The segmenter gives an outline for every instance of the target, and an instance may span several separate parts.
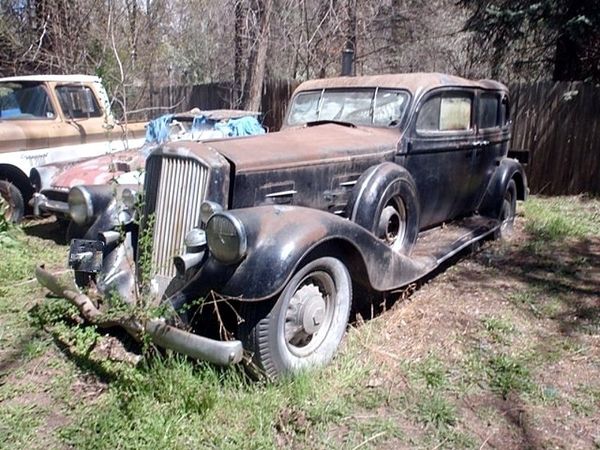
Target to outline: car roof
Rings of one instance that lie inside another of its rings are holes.
[[[343,88],[352,87],[357,88],[364,87],[371,88],[376,87],[387,88],[406,89],[415,96],[435,88],[444,86],[469,87],[493,90],[499,90],[508,91],[507,87],[501,83],[493,80],[471,80],[453,75],[438,73],[406,73],[402,74],[390,74],[367,76],[358,76],[354,77],[350,76],[310,80],[299,85],[294,94],[302,91],[337,88]]]
[[[81,82],[101,82],[100,78],[96,76],[85,75],[81,74],[73,74],[71,75],[34,75],[16,76],[10,77],[0,78],[0,82],[20,82],[24,81],[39,82],[64,82],[68,83]]]

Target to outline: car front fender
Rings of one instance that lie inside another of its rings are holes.
[[[245,258],[239,264],[227,265],[219,262],[211,254],[197,273],[175,292],[168,288],[167,293],[176,308],[190,301],[206,296],[212,291],[220,296],[237,298],[248,301],[271,298],[279,293],[300,266],[313,258],[324,256],[338,257],[348,268],[354,280],[365,284],[378,291],[387,291],[407,284],[417,279],[436,262],[427,258],[413,259],[394,251],[368,231],[353,222],[324,211],[302,207],[273,205],[228,211],[242,222],[247,234],[248,249]]]

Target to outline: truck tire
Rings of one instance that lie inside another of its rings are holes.
[[[4,180],[0,180],[0,197],[2,198],[4,206],[4,216],[7,221],[14,223],[18,223],[23,219],[25,208],[23,196],[17,187],[13,184]]]
[[[331,361],[344,335],[350,314],[352,295],[352,284],[348,270],[340,260],[332,257],[321,257],[306,264],[295,273],[275,302],[269,301],[243,304],[242,315],[244,321],[240,324],[239,337],[242,341],[245,349],[251,353],[253,362],[261,373],[271,380],[311,368],[325,365]]]
[[[355,188],[354,197],[349,201],[350,209],[349,219],[362,226],[386,243],[394,250],[400,253],[408,255],[412,249],[417,239],[419,231],[419,220],[420,210],[415,183],[409,173],[403,168],[392,163],[384,163],[368,170],[361,176]]]

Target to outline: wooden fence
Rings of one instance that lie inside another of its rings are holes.
[[[527,171],[531,192],[549,195],[577,194],[587,192],[600,195],[600,86],[578,82],[538,82],[510,84],[513,118],[513,134],[511,148],[516,149],[529,149],[530,155]],[[195,106],[203,109],[210,109],[235,107],[231,86],[225,82],[205,85],[167,88],[161,88],[150,96],[151,107],[164,107],[172,104],[171,111],[183,111]],[[265,125],[271,130],[278,130],[281,126],[289,98],[298,83],[293,81],[270,81],[264,85],[261,106]]]
[[[550,195],[575,194],[586,192],[600,194],[600,86],[579,82],[540,82],[529,84],[516,84],[510,85],[513,113],[513,128],[512,149],[530,149],[530,162],[527,171],[532,192]]]

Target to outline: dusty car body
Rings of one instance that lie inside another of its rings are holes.
[[[92,189],[97,196],[104,191],[108,202],[119,203],[117,210],[122,206],[118,200],[125,190],[128,201],[133,202],[135,193],[143,188],[144,169],[147,156],[160,144],[185,140],[195,141],[264,133],[264,129],[257,120],[259,113],[240,110],[213,110],[205,111],[195,108],[187,112],[162,116],[149,122],[145,143],[140,147],[77,161],[43,165],[32,169],[30,176],[31,182],[38,192],[34,193],[32,203],[34,214],[53,213],[63,220],[74,220],[75,226],[71,226],[71,231],[81,234],[87,231],[93,224],[93,218],[101,215],[99,211],[89,217],[81,218],[77,215],[71,217],[68,201],[69,197],[86,195],[85,189]],[[101,223],[93,231],[94,238],[101,230]]]
[[[34,191],[29,181],[28,174],[32,168],[44,164],[81,159],[141,145],[144,137],[144,123],[129,123],[126,127],[115,120],[111,112],[108,97],[100,79],[94,76],[78,75],[36,75],[0,78],[0,180],[7,185],[5,201],[12,205],[18,221]]]
[[[472,81],[448,75],[419,73],[315,80],[302,83],[293,95],[283,131],[264,136],[197,143],[186,142],[170,143],[155,150],[147,161],[142,229],[127,229],[125,235],[102,233],[97,240],[74,240],[69,257],[76,274],[86,274],[100,294],[115,293],[132,304],[138,301],[136,272],[125,262],[135,260],[149,275],[149,287],[156,297],[177,311],[177,319],[165,324],[162,335],[155,329],[148,332],[159,344],[224,365],[240,361],[245,351],[267,376],[274,377],[327,363],[332,358],[344,334],[350,311],[373,295],[394,291],[424,276],[460,250],[483,238],[510,232],[517,199],[525,199],[528,191],[525,173],[518,161],[507,157],[510,129],[509,93],[504,85],[490,80]],[[225,341],[206,336],[216,323],[232,332]],[[38,280],[60,293],[50,274],[38,268]],[[236,310],[231,323],[219,306],[225,303]],[[211,304],[217,318],[193,306]],[[196,332],[175,338],[184,324]]]

